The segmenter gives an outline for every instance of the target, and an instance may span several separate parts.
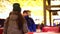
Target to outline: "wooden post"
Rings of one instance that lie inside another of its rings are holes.
[[[46,0],[43,0],[43,5],[44,3],[43,7],[44,5],[44,24],[46,27]]]

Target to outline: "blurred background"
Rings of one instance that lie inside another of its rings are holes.
[[[56,27],[60,26],[60,25],[57,24],[60,24],[60,0],[0,0],[0,25],[1,23],[3,27],[3,23],[7,17],[8,17],[10,12],[12,11],[12,7],[13,3],[19,3],[21,8],[22,8],[22,12],[21,12],[22,14],[24,10],[30,10],[31,12],[31,16],[29,17],[32,17],[35,23],[35,24],[39,24],[43,23],[45,27],[46,26],[58,26]]]
[[[59,19],[57,21],[59,22],[60,16],[59,12],[60,14],[60,5],[59,7],[60,3],[60,0],[0,0],[0,19],[5,19],[10,15],[8,14],[12,11],[12,7],[13,3],[19,3],[22,9],[22,10],[21,14],[24,10],[30,10],[31,12],[31,16],[34,20],[36,24],[41,24],[43,22],[44,24],[44,19],[46,21],[46,25],[50,26],[51,24],[53,27],[53,23],[57,22],[56,21],[55,19]],[[50,13],[51,11],[51,15],[49,15]],[[55,23],[58,24],[59,24],[59,23]],[[44,1],[45,1],[45,2],[44,3]],[[46,13],[45,14],[45,12],[46,12]],[[50,24],[50,22],[51,22],[51,23]]]

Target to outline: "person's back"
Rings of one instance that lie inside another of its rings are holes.
[[[16,21],[18,17],[17,15],[13,14],[13,11],[12,13],[9,17],[8,27],[7,32],[8,30],[7,34],[17,34],[18,33],[19,34],[20,31],[19,30],[17,25],[17,21]],[[14,32],[15,32],[16,33],[14,33]]]
[[[15,3],[13,6],[13,10],[14,11],[10,12],[8,19],[7,18],[4,24],[4,34],[24,34],[28,32],[28,30],[27,25],[25,20],[21,14],[21,9],[18,3]]]

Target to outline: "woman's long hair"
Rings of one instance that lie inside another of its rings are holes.
[[[22,29],[23,28],[23,24],[26,22],[24,18],[21,14],[21,13],[16,12],[12,12],[8,15],[11,16],[9,15],[14,14],[18,16],[18,17],[16,21],[17,24],[19,29]]]
[[[22,28],[24,23],[25,23],[25,20],[21,14],[21,8],[19,4],[20,3],[14,3],[13,6],[13,12],[10,13],[11,16],[12,13],[18,15],[17,24],[19,29],[21,29]]]

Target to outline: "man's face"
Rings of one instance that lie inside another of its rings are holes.
[[[26,13],[24,13],[23,16],[28,16],[28,14]]]
[[[29,12],[25,13],[23,13],[23,16],[31,16],[31,13]]]

